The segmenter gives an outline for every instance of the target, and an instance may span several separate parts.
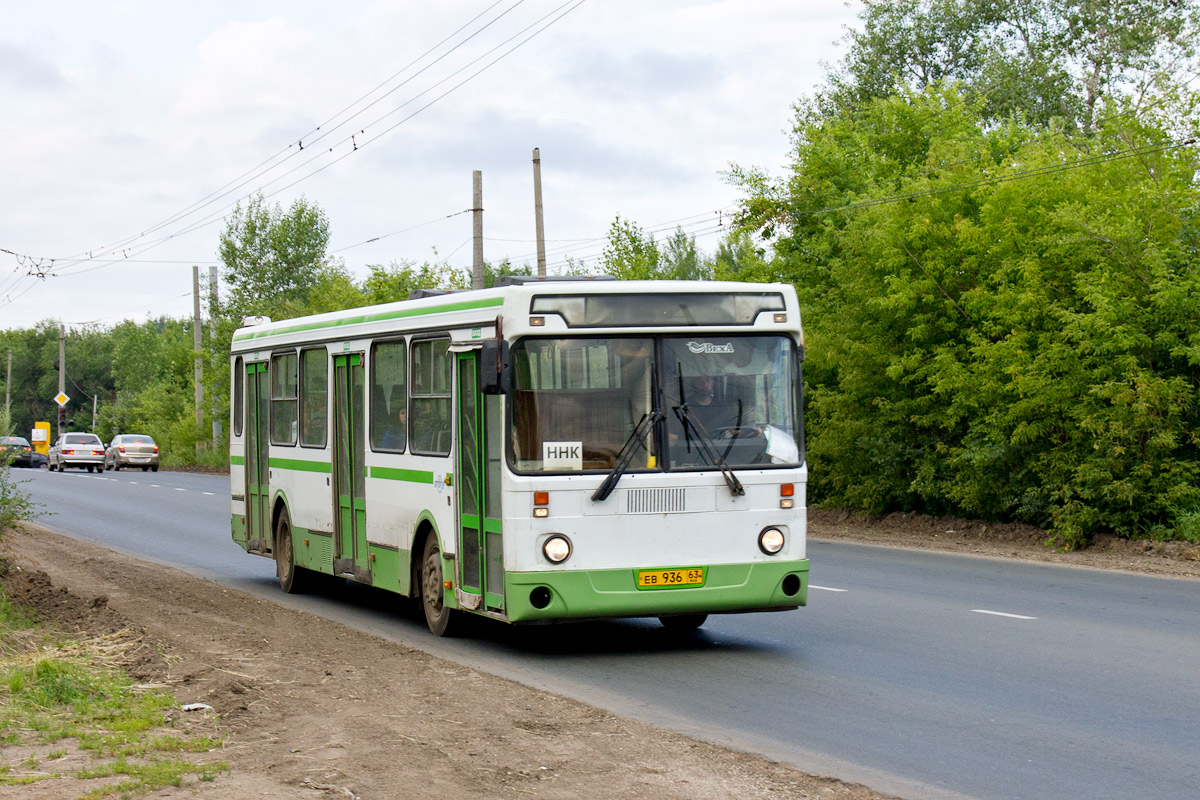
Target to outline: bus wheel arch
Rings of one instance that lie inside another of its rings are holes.
[[[442,552],[438,535],[431,526],[423,526],[424,535],[418,535],[416,542],[420,544],[419,556],[414,565],[414,584],[418,589],[420,601],[427,625],[432,633],[439,636],[450,636],[455,626],[454,610],[444,604],[445,592]]]
[[[280,499],[273,514],[273,554],[275,558],[277,576],[281,589],[287,593],[301,593],[307,590],[311,573],[307,570],[296,565],[290,518],[286,505]]]

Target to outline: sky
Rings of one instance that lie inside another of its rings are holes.
[[[207,279],[230,211],[257,193],[286,209],[299,198],[322,209],[330,223],[329,252],[360,280],[374,264],[442,262],[470,271],[472,256],[472,172],[482,171],[484,258],[536,265],[532,152],[539,148],[548,268],[551,275],[570,258],[593,267],[617,215],[663,240],[680,226],[709,254],[716,249],[741,194],[721,176],[734,163],[781,174],[788,161],[792,104],[812,91],[845,52],[845,32],[857,24],[858,2],[813,0],[441,0],[437,3],[216,0],[193,4],[127,0],[5,3],[0,38],[0,329],[29,327],[48,318],[76,327],[192,315],[192,265]]]

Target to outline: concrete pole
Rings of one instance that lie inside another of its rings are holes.
[[[12,352],[10,348],[8,351],[6,384],[5,405],[6,419],[10,414],[10,392],[11,380]]]
[[[194,303],[193,344],[195,353],[194,360],[194,400],[196,432],[197,436],[195,448],[198,454],[201,448],[201,439],[203,428],[203,365],[200,351],[202,346],[201,329],[201,311],[199,265],[193,265],[193,287]]]
[[[483,230],[482,175],[481,170],[474,170],[473,175],[473,229],[474,249],[473,266],[472,289],[480,289],[484,287]]]
[[[540,279],[546,277],[546,259],[544,229],[541,178],[541,161],[539,148],[533,148],[533,155],[534,196],[537,251],[537,274]]]
[[[215,342],[216,332],[216,312],[219,306],[218,289],[218,269],[215,265],[209,267],[210,315],[208,333],[210,343]],[[224,415],[215,405],[217,400],[215,391],[210,401],[214,404],[211,410],[212,428],[212,447],[215,453],[222,435],[222,419]],[[224,362],[218,353],[214,353],[211,368],[215,370],[220,368]]]

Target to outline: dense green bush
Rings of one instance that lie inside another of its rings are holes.
[[[794,282],[802,299],[808,336],[809,443],[815,500],[878,512],[900,509],[1023,521],[1050,527],[1061,546],[1075,547],[1100,530],[1126,535],[1194,536],[1200,510],[1198,416],[1200,409],[1200,278],[1195,211],[1199,206],[1196,150],[1172,140],[1160,120],[1113,111],[1088,138],[1018,124],[990,125],[952,88],[864,102],[852,115],[799,117],[793,171],[784,187],[749,172],[734,175],[749,192],[747,208],[760,227],[781,233],[775,275]]]

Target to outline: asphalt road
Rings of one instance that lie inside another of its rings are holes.
[[[15,470],[34,499],[52,513],[38,521],[54,530],[273,599],[439,655],[632,717],[909,798],[973,798],[1003,800],[1054,798],[1194,800],[1200,788],[1200,582],[824,542],[810,543],[813,585],[808,607],[794,612],[714,617],[696,634],[673,636],[651,620],[518,628],[481,623],[466,638],[445,640],[430,636],[408,602],[353,584],[318,595],[294,597],[277,590],[272,561],[244,554],[229,538],[228,477],[165,472],[53,473]]]

